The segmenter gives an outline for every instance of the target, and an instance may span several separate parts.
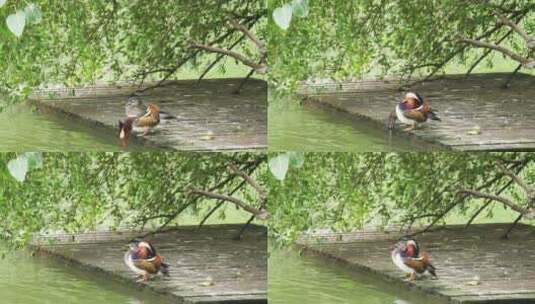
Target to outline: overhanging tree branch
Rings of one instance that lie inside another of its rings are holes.
[[[525,41],[529,49],[535,49],[535,37],[530,36],[516,23],[502,14],[495,12],[497,13],[495,13],[498,18],[500,23],[508,26],[522,37]]]
[[[197,42],[192,42],[191,47],[195,49],[203,50],[208,52],[217,53],[221,55],[228,56],[254,69],[254,71],[260,74],[265,74],[267,71],[267,49],[264,42],[257,38],[248,27],[233,19],[229,21],[229,23],[232,30],[242,32],[244,36],[248,38],[256,47],[260,55],[260,59],[258,63],[242,54],[231,50],[234,46],[227,49],[219,47],[213,46],[214,43],[205,44]],[[257,20],[256,18],[250,26],[252,27]]]
[[[252,68],[258,73],[265,74],[267,70],[267,66],[264,64],[258,64],[252,60],[241,54],[237,52],[230,50],[203,44],[193,42],[190,47],[194,48],[204,50],[209,52],[222,54],[231,57]]]
[[[469,44],[478,48],[482,48],[491,49],[499,52],[503,54],[520,63],[527,68],[535,68],[535,60],[529,59],[517,54],[514,52],[502,46],[478,40],[466,38],[462,37],[457,40],[462,43]]]
[[[474,197],[488,199],[494,201],[499,202],[515,211],[520,212],[518,213],[523,213],[525,212],[524,208],[523,208],[515,203],[511,200],[503,196],[486,193],[479,191],[467,189],[460,189],[457,193],[469,195]]]
[[[198,189],[192,189],[190,193],[208,197],[209,198],[226,201],[231,203],[254,215],[258,218],[263,220],[268,219],[269,215],[266,210],[258,209],[249,205],[242,200],[235,197],[207,191]]]

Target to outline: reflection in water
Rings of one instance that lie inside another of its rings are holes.
[[[299,304],[303,303],[312,304],[348,304],[352,303],[367,304],[427,304],[440,303],[416,293],[401,290],[378,279],[358,274],[339,265],[323,261],[319,258],[303,257],[299,256],[298,252],[293,250],[288,251],[272,249],[270,253],[268,268],[269,272],[268,288],[269,304]]]
[[[85,124],[73,118],[64,117],[54,114],[43,114],[33,110],[29,106],[23,105],[17,105],[6,109],[0,113],[0,151],[10,151],[14,152],[25,151],[119,151],[120,148],[114,131],[100,130],[90,127]],[[128,149],[134,151],[143,149],[143,146],[131,141]]]
[[[408,139],[391,136],[384,130],[369,122],[356,120],[344,113],[333,110],[311,108],[307,106],[296,106],[296,101],[287,102],[272,102],[269,107],[268,126],[269,132],[268,142],[270,151],[292,150],[299,151],[347,151],[356,152],[379,151],[402,151],[429,150],[429,147],[423,146],[421,142],[412,142]]]
[[[105,281],[99,277],[90,275],[54,261],[49,258],[42,258],[30,257],[25,251],[10,254],[4,259],[0,260],[0,291],[1,303],[34,304],[53,304],[62,303],[85,304],[103,303],[110,304],[146,304],[167,303],[151,295],[145,294],[124,286],[109,279]]]

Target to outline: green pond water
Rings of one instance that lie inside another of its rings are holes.
[[[377,278],[360,274],[353,270],[349,270],[340,265],[314,257],[300,256],[298,252],[293,250],[272,249],[269,257],[268,294],[269,304],[323,304],[327,303],[334,304],[437,304],[442,302],[424,295],[395,287]]]
[[[56,114],[39,112],[26,105],[19,104],[8,108],[0,113],[0,151],[20,152],[27,151],[122,151],[115,132],[110,130],[93,127],[84,122],[81,122],[73,118],[65,117]],[[148,148],[131,140],[129,144],[128,151],[138,151],[147,150]]]
[[[159,298],[154,295],[121,285],[120,283],[105,279],[96,275],[91,275],[58,262],[50,258],[42,257],[31,257],[27,252],[15,252],[0,260],[0,303],[25,304],[55,304],[59,303],[82,304],[104,303],[109,304],[146,304],[169,303],[166,299]]]
[[[356,152],[391,151],[420,151],[431,150],[430,146],[420,141],[396,137],[377,125],[367,121],[355,119],[346,114],[339,111],[320,108],[314,108],[307,106],[298,106],[295,100],[288,103],[280,102],[271,103],[268,109],[268,134],[269,151],[280,151],[291,150],[295,151]],[[434,151],[438,147],[433,147]]]

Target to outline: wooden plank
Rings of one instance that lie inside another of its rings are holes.
[[[170,81],[164,86],[147,92],[140,97],[144,103],[154,102],[167,111],[175,115],[178,119],[159,124],[154,134],[144,137],[138,137],[141,141],[153,146],[177,150],[211,151],[216,150],[254,150],[267,148],[267,84],[262,80],[250,79],[239,94],[233,94],[242,79],[207,79],[197,85],[195,80]],[[117,122],[125,116],[124,106],[128,96],[138,88],[127,83],[113,86],[106,85],[77,88],[63,88],[42,90],[31,96],[31,102],[46,110],[74,117],[90,124],[106,127],[111,132],[117,132]]]
[[[514,81],[510,89],[501,88],[505,82],[508,74],[500,73],[497,74],[475,74],[466,79],[460,75],[449,75],[443,79],[422,83],[406,90],[417,91],[430,100],[431,105],[439,114],[443,121],[428,123],[410,133],[403,132],[398,127],[395,136],[413,137],[439,145],[447,149],[458,150],[535,150],[535,76],[519,74]],[[300,95],[309,102],[322,104],[348,113],[356,117],[369,119],[383,128],[390,112],[394,110],[396,103],[403,98],[404,93],[397,90],[398,84],[394,79],[387,81],[373,81],[351,82],[340,84],[306,84],[300,90]],[[475,128],[479,128],[481,134],[469,135]]]
[[[404,281],[404,274],[398,270],[391,260],[390,254],[393,246],[401,235],[397,230],[389,230],[384,233],[377,231],[365,231],[352,233],[309,235],[300,239],[298,243],[302,250],[307,254],[323,256],[358,270],[370,273],[401,286],[444,297],[453,303],[535,303],[535,231],[535,227],[527,225],[519,225],[514,231],[510,239],[506,240],[500,238],[511,224],[482,224],[471,226],[468,230],[464,230],[464,225],[446,226],[445,229],[425,233],[417,237],[424,250],[429,252],[433,258],[433,264],[437,267],[438,281],[424,277],[413,283]],[[475,286],[469,284],[478,276],[480,284]]]
[[[131,285],[150,289],[156,293],[170,297],[180,303],[267,303],[267,233],[265,227],[253,225],[246,231],[242,240],[232,239],[241,229],[241,225],[210,225],[199,229],[195,226],[182,226],[162,232],[149,238],[157,248],[167,263],[171,265],[170,278],[156,278],[140,285],[135,283],[135,276],[122,262],[129,240],[144,233],[129,231],[103,232],[46,236],[36,239],[33,244],[39,253],[52,256],[86,270],[99,273],[119,280]],[[207,282],[213,282],[213,285],[205,286]]]

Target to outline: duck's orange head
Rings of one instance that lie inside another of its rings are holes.
[[[156,114],[160,112],[160,110],[159,106],[156,105],[151,103],[152,104],[148,104],[147,111],[153,114]]]
[[[407,93],[406,93],[403,103],[405,103],[409,109],[412,109],[417,108],[423,104],[423,98],[417,93],[413,92],[409,92]]]

